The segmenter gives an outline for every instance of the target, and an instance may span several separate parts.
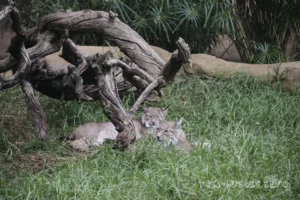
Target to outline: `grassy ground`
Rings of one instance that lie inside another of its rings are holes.
[[[200,142],[207,141],[211,142],[211,147],[204,149],[200,146],[195,146],[189,155],[183,155],[177,152],[166,152],[155,146],[155,141],[148,139],[137,142],[132,150],[124,152],[112,151],[109,145],[93,153],[85,154],[74,152],[58,141],[57,137],[69,133],[77,126],[83,123],[106,120],[101,111],[99,102],[89,103],[82,103],[70,102],[64,103],[41,96],[41,102],[45,109],[49,123],[51,139],[47,144],[34,139],[20,90],[16,88],[0,93],[0,132],[0,199],[188,199],[300,199],[300,116],[299,112],[300,104],[300,92],[292,96],[288,94],[257,83],[253,80],[237,78],[225,82],[214,79],[202,79],[195,77],[173,85],[165,90],[165,95],[163,101],[158,106],[170,105],[168,116],[168,120],[177,120],[184,114],[185,119],[183,126],[190,142]],[[132,98],[128,97],[124,99],[125,106],[129,107]]]

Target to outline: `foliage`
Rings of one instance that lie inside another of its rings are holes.
[[[256,47],[256,43],[266,43],[274,47],[288,57],[289,57],[288,40],[292,39],[294,47],[298,45],[300,41],[299,37],[300,31],[300,17],[298,13],[300,8],[300,2],[295,0],[288,1],[286,0],[266,0],[262,1],[254,0],[236,0],[236,11],[244,31],[243,32],[237,31],[238,36],[235,41],[236,41],[240,54],[245,61],[252,61],[255,54],[261,52]],[[293,59],[297,59],[297,57],[290,57]],[[299,49],[293,51],[299,52]]]
[[[102,113],[99,102],[87,103],[61,102],[40,95],[41,102],[45,109],[49,124],[51,137],[49,142],[43,144],[34,140],[30,142],[20,136],[32,133],[32,129],[28,127],[28,119],[25,106],[22,102],[20,89],[7,90],[0,94],[0,99],[5,109],[0,109],[1,118],[0,123],[8,137],[16,132],[15,138],[4,139],[5,146],[0,148],[0,197],[6,199],[190,199],[299,199],[299,169],[300,157],[298,153],[300,149],[299,143],[300,119],[298,111],[300,104],[300,91],[293,96],[261,84],[250,78],[241,77],[232,79],[226,82],[215,79],[207,79],[196,77],[172,85],[164,90],[165,96],[159,106],[169,105],[168,119],[177,120],[184,114],[183,128],[190,142],[197,142],[210,141],[212,147],[204,149],[200,146],[194,146],[190,155],[183,155],[177,152],[168,152],[156,146],[151,138],[137,142],[130,151],[120,152],[111,150],[111,146],[107,146],[92,154],[79,154],[68,149],[57,140],[58,136],[67,134],[80,124],[90,122],[107,120]],[[129,105],[131,97],[127,97],[124,102]],[[2,126],[7,123],[18,126]],[[8,118],[11,114],[15,118]]]
[[[73,11],[85,9],[102,10],[108,11],[111,10],[119,14],[122,21],[129,24],[133,28],[150,43],[172,51],[176,48],[175,43],[179,36],[185,38],[190,45],[193,52],[209,52],[212,47],[212,43],[216,43],[219,31],[216,29],[217,23],[212,23],[213,19],[221,5],[217,0],[212,1],[208,0],[198,1],[186,0],[182,1],[178,0],[158,0],[152,1],[130,0],[106,0],[108,1],[100,0],[83,1],[81,0],[74,1],[64,0],[51,0],[47,1],[31,0],[30,3],[24,1],[24,5],[29,5],[24,7],[20,5],[23,19],[31,26],[38,23],[37,19],[42,15],[53,12],[54,10],[61,11],[66,10],[71,8]],[[79,38],[79,43],[90,44],[103,44],[102,40],[93,36],[84,35],[85,38]],[[32,5],[34,9],[29,9]]]
[[[170,51],[176,50],[175,41],[178,37],[182,37],[189,43],[193,53],[208,53],[217,42],[219,34],[227,34],[235,43],[243,61],[248,62],[258,62],[268,63],[276,61],[295,60],[299,59],[300,27],[300,15],[297,14],[300,7],[300,2],[295,0],[290,1],[284,0],[266,0],[262,1],[252,0],[155,0],[151,1],[137,0],[51,0],[44,1],[35,0],[18,0],[22,13],[22,17],[27,24],[31,26],[38,23],[38,19],[45,14],[70,9],[74,11],[86,9],[112,11],[118,13],[121,20],[128,24],[132,27],[151,44],[164,48]],[[86,34],[77,38],[77,43],[89,45],[94,44],[103,45],[104,41],[95,35],[90,35]],[[268,51],[274,49],[276,55],[280,50],[280,57],[269,59],[258,59],[260,56],[265,54],[260,47],[268,47]],[[288,47],[289,40],[292,44],[292,48]]]
[[[255,47],[255,48],[257,51],[257,52],[254,58],[254,62],[257,63],[263,64],[268,63],[279,63],[285,61],[286,61],[283,55],[281,50],[273,46],[266,43],[260,44],[262,43],[258,43]]]

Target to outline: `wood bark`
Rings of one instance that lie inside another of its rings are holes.
[[[52,31],[59,31],[67,29],[69,32],[94,33],[98,34],[105,39],[108,40],[120,48],[120,50],[142,69],[154,77],[157,77],[164,65],[164,62],[147,43],[144,39],[127,25],[122,22],[117,18],[111,18],[109,13],[101,11],[97,11],[85,10],[86,11],[70,12],[63,12],[51,14],[46,16],[41,19],[40,23],[41,31],[47,30]]]
[[[28,72],[30,71],[31,62],[26,50],[24,46],[24,42],[22,40],[18,40],[18,41],[21,46],[16,53],[15,56],[19,59],[18,62],[19,67],[17,72],[14,76],[7,80],[0,84],[0,87],[4,88],[20,83],[21,88],[25,95],[25,99],[28,110],[31,116],[32,126],[33,124],[34,131],[38,136],[41,140],[46,140],[48,139],[46,118],[41,106],[34,92],[33,88],[31,84],[28,76]]]
[[[154,89],[158,88],[166,82],[164,81],[163,77],[159,77],[150,84],[148,86],[139,97],[136,101],[132,108],[131,107],[130,112],[132,115],[137,111],[139,107],[146,99]]]
[[[77,49],[75,44],[70,39],[66,39],[63,43],[63,48],[62,57],[69,62],[75,65],[76,66],[70,65],[68,68],[68,74],[66,78],[65,76],[63,83],[63,87],[69,86],[70,88],[74,90],[77,95],[78,100],[93,100],[92,98],[85,94],[83,87],[83,80],[81,76],[80,76],[87,68],[87,62],[85,58],[79,50]],[[62,95],[62,101],[64,98],[64,91]]]
[[[136,136],[135,127],[130,114],[126,112],[125,108],[122,106],[122,102],[119,97],[113,72],[111,62],[107,62],[111,58],[111,54],[107,53],[105,59],[101,60],[98,64],[94,64],[94,67],[97,73],[97,84],[99,88],[100,99],[103,110],[106,115],[114,125],[119,134],[116,139],[115,144],[115,148],[121,149],[126,148],[134,141]]]
[[[174,80],[175,76],[180,69],[184,64],[187,65],[188,68],[191,68],[192,64],[191,53],[190,49],[187,43],[181,38],[180,37],[176,43],[178,48],[172,55],[169,61],[165,66],[162,71],[162,74],[164,78],[166,83],[171,84]]]
[[[11,54],[13,56],[8,58],[15,61],[18,68],[16,72],[12,77],[5,81],[1,76],[0,83],[0,90],[8,88],[20,83],[22,90],[25,95],[26,104],[28,108],[28,111],[32,117],[32,124],[35,132],[41,140],[48,140],[47,129],[47,125],[45,115],[39,102],[37,97],[35,96],[34,91],[29,79],[29,74],[31,66],[31,60],[26,49],[25,50],[24,42],[26,38],[26,34],[20,22],[20,18],[18,10],[14,7],[11,9],[5,9],[10,10],[10,14],[13,22],[12,28],[17,35],[12,39],[12,42],[8,50]],[[8,8],[9,7],[13,6],[13,2],[8,0],[9,4]],[[3,15],[1,10],[0,15],[0,20]],[[4,63],[9,65],[9,62]],[[6,16],[9,13],[5,13]]]
[[[0,62],[0,73],[12,69],[16,74],[7,80],[0,76],[0,90],[8,88],[20,83],[26,98],[27,104],[32,116],[34,129],[41,139],[47,139],[47,126],[45,116],[34,93],[33,88],[51,97],[63,100],[87,100],[100,99],[104,112],[115,126],[119,134],[116,140],[116,147],[125,148],[135,140],[135,128],[131,118],[132,115],[154,89],[161,95],[160,89],[173,81],[175,75],[183,64],[190,63],[190,51],[188,45],[181,39],[177,40],[178,49],[167,64],[158,55],[145,41],[142,37],[128,26],[120,21],[115,13],[89,10],[74,12],[60,12],[48,15],[42,18],[38,27],[26,30],[21,25],[18,11],[14,6],[10,0],[6,7],[0,11],[0,20],[9,14],[13,22],[12,28],[16,33],[8,50],[10,56]],[[80,33],[95,33],[119,47],[126,57],[121,60],[113,59],[111,52],[100,54],[87,55],[79,50],[69,36]],[[141,95],[129,114],[126,112],[119,97],[119,92],[123,93],[130,89],[138,91]],[[50,65],[45,61],[44,57],[60,50],[62,46],[62,57],[67,64],[57,65]],[[24,48],[24,42],[29,44],[29,48]]]
[[[71,12],[61,12],[45,16],[41,21],[40,29],[33,28],[27,31],[27,35],[33,35],[34,30],[39,30],[36,40],[37,44],[27,50],[33,65],[31,72],[31,81],[37,90],[53,98],[61,99],[61,93],[63,85],[61,82],[62,78],[68,73],[67,65],[58,65],[50,66],[41,59],[50,54],[57,51],[61,48],[62,37],[67,30],[71,34],[83,32],[97,33],[105,39],[110,41],[118,46],[124,54],[130,58],[135,67],[150,75],[142,77],[137,75],[127,79],[136,85],[137,81],[141,85],[145,85],[140,89],[142,90],[156,78],[161,75],[161,71],[164,67],[165,63],[153,49],[134,31],[128,26],[115,17],[110,17],[111,14],[100,11],[89,11]],[[99,98],[93,86],[94,83],[90,84],[84,84],[89,83],[88,79],[93,79],[92,70],[85,70],[81,75],[83,82],[83,90],[86,95],[94,99]],[[0,72],[8,71],[14,62],[14,57],[9,57],[3,61],[0,61]],[[65,95],[65,100],[79,99],[76,90]],[[123,92],[132,87],[128,83],[124,84],[124,80],[119,79],[117,83],[118,86],[124,87]],[[173,58],[167,66],[178,65]],[[166,79],[168,75],[166,72],[164,76]],[[77,77],[80,81],[80,77]]]
[[[29,80],[24,79],[20,81],[21,88],[25,95],[26,104],[30,113],[32,123],[34,130],[34,132],[38,135],[39,139],[44,140],[48,140],[48,135],[47,131],[48,127],[46,122],[46,118],[38,99],[35,94],[32,86]]]

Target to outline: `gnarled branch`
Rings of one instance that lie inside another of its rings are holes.
[[[138,67],[133,63],[132,62],[130,66],[124,62],[120,60],[114,59],[110,59],[107,63],[108,65],[120,67],[123,71],[123,77],[131,83],[137,88],[142,91],[152,82],[155,80],[153,77],[143,70]]]
[[[177,40],[178,50],[166,65],[159,56],[145,41],[141,36],[117,18],[117,14],[110,12],[95,11],[61,12],[45,16],[41,19],[39,29],[35,28],[25,31],[21,25],[18,10],[9,4],[4,11],[0,11],[0,21],[2,16],[10,14],[13,21],[13,29],[17,34],[8,50],[11,55],[5,60],[0,62],[0,71],[6,71],[15,65],[17,70],[14,76],[6,81],[0,76],[0,89],[11,87],[19,82],[27,98],[28,106],[32,113],[35,132],[39,132],[41,139],[47,138],[45,117],[31,86],[30,82],[34,84],[35,89],[55,98],[67,100],[72,99],[82,99],[89,100],[93,97],[100,99],[104,112],[115,126],[119,133],[115,144],[120,147],[126,147],[135,140],[135,128],[131,118],[131,114],[127,113],[123,106],[118,94],[118,89],[124,91],[134,85],[140,92],[144,91],[134,106],[131,110],[133,114],[154,88],[160,93],[159,89],[172,81],[175,75],[182,65],[190,62],[190,51],[187,44],[181,39]],[[96,33],[118,46],[123,53],[131,59],[131,64],[112,58],[112,54],[108,52],[102,55],[96,54],[88,56],[79,50],[71,40],[66,38],[70,34],[81,33]],[[63,42],[63,49],[62,56],[69,64],[50,65],[43,61],[44,57],[60,49]],[[24,44],[29,38],[37,44],[25,50]],[[35,31],[39,31],[36,38],[31,37]],[[97,69],[97,74],[93,73],[92,68]],[[97,83],[93,80],[97,76]]]
[[[75,44],[69,39],[65,39],[63,43],[63,46],[62,57],[69,62],[75,65],[77,67],[69,67],[69,71],[70,71],[68,75],[63,82],[63,87],[68,86],[72,88],[78,96],[79,101],[80,100],[93,100],[92,98],[85,94],[83,87],[83,80],[81,76],[80,76],[87,68],[87,62],[81,52],[77,49]]]
[[[97,66],[95,63],[93,67],[97,70],[97,83],[99,90],[101,103],[103,108],[103,110],[106,115],[114,125],[119,134],[116,139],[115,143],[116,147],[121,148],[127,148],[135,139],[136,135],[135,126],[133,122],[130,114],[128,114],[123,106],[118,94],[115,80],[111,65],[107,61],[111,58],[109,53],[107,53],[107,58],[103,59],[101,63],[100,61]]]
[[[130,109],[130,113],[133,115],[138,109],[139,107],[146,99],[153,90],[160,86],[164,83],[164,81],[163,77],[160,77],[158,78],[151,83],[143,92],[136,101],[132,108]]]
[[[1,76],[0,81],[0,90],[6,88],[11,87],[19,83],[20,83],[22,89],[25,95],[25,98],[28,109],[32,117],[32,122],[35,133],[38,134],[39,138],[43,140],[48,140],[47,131],[47,126],[46,122],[45,115],[39,102],[37,98],[34,93],[32,85],[30,83],[28,74],[29,74],[31,66],[31,60],[27,51],[24,46],[24,42],[26,38],[25,32],[21,25],[19,13],[17,9],[14,6],[10,14],[13,22],[13,29],[17,34],[12,40],[12,42],[8,50],[12,56],[11,59],[16,59],[17,71],[14,76],[5,81]],[[9,1],[10,6],[13,6],[12,1]]]
[[[182,38],[179,38],[177,42],[176,42],[178,49],[172,55],[170,59],[163,69],[162,71],[162,75],[163,75],[166,82],[168,84],[172,83],[174,80],[175,76],[183,64],[187,64],[190,68],[192,64],[191,53],[189,46]]]
[[[153,77],[157,77],[163,67],[165,63],[159,56],[146,42],[140,35],[133,30],[127,25],[122,22],[116,17],[112,20],[109,13],[101,11],[94,11],[88,10],[90,11],[66,12],[61,12],[53,14],[48,15],[42,18],[40,22],[41,31],[47,30],[52,31],[56,31],[69,30],[70,34],[72,32],[96,33],[100,34],[103,38],[110,41],[119,47],[122,52],[126,55],[135,63],[141,68]]]

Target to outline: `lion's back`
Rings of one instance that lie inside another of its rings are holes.
[[[76,140],[82,138],[89,138],[98,136],[101,133],[106,132],[109,134],[113,134],[111,133],[117,132],[115,129],[114,125],[110,122],[106,122],[102,123],[90,123],[84,124],[80,126],[71,134],[73,138],[73,140]]]

